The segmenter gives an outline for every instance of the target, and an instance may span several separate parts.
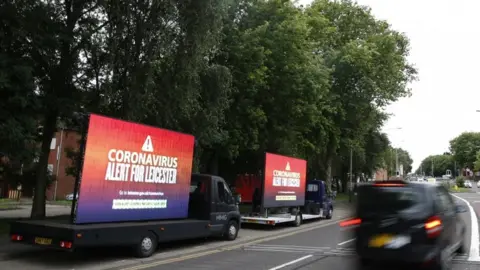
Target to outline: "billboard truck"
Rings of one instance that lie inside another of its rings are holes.
[[[28,244],[71,251],[77,248],[103,246],[132,246],[139,257],[151,256],[160,242],[216,236],[222,236],[229,240],[235,240],[240,228],[240,216],[238,205],[225,181],[218,176],[197,174],[192,174],[192,165],[195,140],[193,136],[172,131],[106,117],[93,114],[86,117],[81,149],[82,157],[78,164],[79,170],[76,181],[72,205],[72,212],[68,221],[38,220],[25,220],[13,222],[10,228],[10,234],[12,242]]]
[[[331,219],[333,212],[332,198],[327,196],[325,182],[318,180],[306,180],[307,168],[307,164],[306,160],[269,153],[265,153],[265,162],[262,187],[256,188],[258,193],[261,194],[260,204],[260,210],[246,215],[242,216],[241,223],[250,223],[270,225],[275,225],[281,223],[291,223],[296,226],[300,226],[304,220],[324,218]]]

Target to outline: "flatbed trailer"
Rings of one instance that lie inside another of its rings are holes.
[[[80,116],[78,120],[82,131],[80,150],[80,156],[77,160],[77,171],[70,219],[63,222],[48,220],[26,220],[13,222],[10,227],[10,237],[13,242],[71,251],[77,248],[107,246],[131,246],[138,257],[150,257],[156,250],[158,243],[215,236],[222,236],[227,240],[236,240],[240,226],[240,216],[238,204],[224,179],[218,176],[202,174],[191,174],[192,170],[194,146],[194,136],[92,114]]]
[[[73,224],[66,220],[23,220],[12,222],[10,230],[10,236],[12,242],[68,251],[73,251],[78,248],[86,248],[108,246],[118,246],[133,247],[136,257],[149,257],[155,252],[159,243],[209,237],[221,237],[230,241],[235,240],[240,229],[240,215],[238,211],[238,206],[234,202],[234,198],[229,198],[230,205],[218,200],[218,186],[226,185],[223,179],[217,176],[194,174],[192,178],[192,184],[202,182],[209,192],[205,193],[209,199],[202,202],[192,201],[188,219],[128,222],[120,222],[85,224]]]
[[[323,214],[316,215],[314,214],[302,214],[298,217],[297,215],[289,214],[285,214],[283,215],[270,215],[267,217],[244,216],[241,217],[241,222],[244,223],[256,224],[269,225],[274,226],[278,224],[291,223],[298,226],[302,223],[302,221],[308,220],[312,220],[324,218]]]
[[[93,224],[78,225],[60,221],[38,220],[17,221],[13,224],[11,232],[12,240],[23,243],[73,251],[73,247],[77,248],[101,246],[135,246],[143,237],[151,236],[155,238],[157,243],[212,236],[220,236],[223,234],[222,227],[209,226],[209,220],[201,220],[187,219],[185,220],[154,221]]]
[[[286,223],[290,223],[296,226],[300,226],[305,220],[326,219],[331,219],[333,214],[333,204],[331,198],[326,195],[326,187],[324,182],[319,180],[311,180],[307,182],[306,191],[306,198],[304,206],[300,207],[265,209],[259,213],[253,213],[248,215],[244,215],[240,218],[242,223],[258,224],[274,226],[278,224]]]

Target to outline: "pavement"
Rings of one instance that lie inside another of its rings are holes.
[[[12,210],[6,210],[0,211],[0,219],[8,219],[25,218],[29,218],[31,213],[32,208],[31,204],[20,204],[22,205],[18,205],[16,209]],[[71,206],[62,205],[48,204],[46,206],[46,216],[54,216],[69,215],[71,211]]]
[[[228,242],[208,240],[181,242],[161,246],[159,251],[153,257],[142,259],[132,259],[129,251],[114,249],[93,250],[71,254],[44,250],[32,247],[25,251],[0,254],[0,265],[6,269],[20,268],[26,270],[54,269],[97,270],[138,270],[142,269],[155,270],[190,270],[195,269],[222,270],[226,269],[295,270],[325,269],[348,270],[355,269],[356,259],[354,249],[355,240],[350,231],[343,230],[338,226],[339,221],[351,216],[351,209],[341,205],[337,205],[333,220],[323,220],[306,223],[299,227],[282,226],[275,228],[264,229],[256,228],[242,228],[236,241]],[[467,226],[466,241],[468,252],[455,258],[452,270],[476,270],[480,269],[478,214],[480,214],[480,191],[475,186],[470,193],[454,193],[457,202],[468,206],[469,211],[462,213],[461,217]]]

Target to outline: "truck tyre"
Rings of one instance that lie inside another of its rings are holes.
[[[238,234],[238,227],[239,229],[238,223],[234,220],[230,220],[227,226],[226,225],[226,230],[224,234],[224,238],[229,241],[232,241],[236,239]]]
[[[158,245],[157,237],[156,237],[153,233],[149,232],[142,236],[139,242],[135,247],[135,252],[137,257],[142,258],[150,257],[156,250]]]
[[[326,214],[326,219],[332,219],[333,213],[333,209],[331,206],[328,210],[328,212]]]
[[[294,225],[296,227],[297,227],[301,226],[302,222],[302,218],[301,213],[299,213],[295,216]]]

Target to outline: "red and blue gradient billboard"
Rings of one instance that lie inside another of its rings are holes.
[[[274,207],[278,207],[299,206],[304,205],[305,201],[306,176],[307,164],[305,160],[284,156],[268,153],[266,153],[265,160],[264,185],[263,200],[263,207],[267,208]]]
[[[185,218],[188,214],[188,205],[194,146],[194,136],[162,129],[91,114],[89,122],[83,167],[75,220],[75,224],[124,221]]]

